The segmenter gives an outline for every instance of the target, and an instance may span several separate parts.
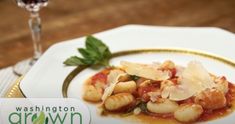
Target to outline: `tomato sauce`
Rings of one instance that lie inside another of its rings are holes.
[[[225,96],[226,96],[227,106],[223,108],[214,110],[204,110],[203,114],[200,117],[197,121],[198,122],[203,122],[216,119],[221,118],[231,113],[235,110],[235,85],[229,82],[229,86],[228,84],[229,89]],[[145,113],[141,113],[138,115],[134,115],[128,116],[130,120],[131,119],[136,119],[144,123],[151,124],[181,124],[175,118],[174,120],[174,116],[171,112],[171,114],[157,114],[149,112]],[[135,93],[134,94],[135,97],[137,97],[141,98],[141,101],[148,102],[150,99],[149,95],[147,95],[148,92],[157,91],[155,90],[160,88],[160,84],[161,83],[158,82],[154,83],[150,83],[153,85],[142,86],[144,87],[139,87]],[[88,83],[94,85],[97,81],[100,82],[107,82],[107,76],[109,73],[111,69],[106,69],[91,77],[87,82],[88,85]],[[177,84],[177,79],[179,78],[175,76],[177,70],[173,69],[171,70],[172,76],[171,81],[175,84]],[[189,99],[181,101],[179,101],[178,104],[185,104],[194,103],[193,97]],[[123,113],[116,114],[112,113],[107,114],[112,116],[124,118],[122,117]],[[142,81],[139,82],[143,82],[145,79],[143,78],[138,79]],[[137,79],[137,86],[141,85],[140,84]]]

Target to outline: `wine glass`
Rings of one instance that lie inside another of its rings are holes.
[[[39,58],[40,57],[42,53],[41,40],[41,20],[39,16],[39,11],[41,7],[47,6],[48,2],[48,0],[14,0],[16,1],[18,6],[24,8],[26,8],[30,13],[30,17],[29,21],[28,21],[31,32],[33,44],[34,49],[34,53],[33,57],[25,61],[19,62],[13,67],[13,71],[15,74],[20,76],[26,73]]]

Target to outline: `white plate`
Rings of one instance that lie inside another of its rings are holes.
[[[126,50],[149,48],[168,48],[198,51],[205,53],[205,52],[214,55],[225,58],[230,61],[235,60],[234,52],[235,40],[235,35],[226,31],[216,28],[197,28],[159,27],[151,26],[129,25],[96,34],[94,36],[104,41],[109,47],[112,52],[116,52]],[[84,46],[84,38],[80,38],[64,42],[58,43],[49,48],[31,70],[25,76],[20,85],[21,88],[26,97],[47,97],[55,98],[62,97],[62,88],[63,82],[67,75],[76,67],[66,67],[63,65],[63,61],[70,56],[78,54],[76,48]],[[117,64],[121,60],[139,61],[142,62],[162,61],[166,59],[171,59],[177,63],[185,65],[190,60],[198,60],[202,62],[208,70],[220,75],[226,75],[230,81],[235,81],[234,76],[235,72],[234,68],[225,64],[224,63],[207,58],[193,55],[189,55],[172,53],[153,53],[145,55],[147,54],[130,55],[133,57],[127,57],[125,56],[116,58],[112,60],[112,64]],[[86,77],[91,75],[94,71],[87,69],[78,75],[71,83],[68,90],[68,96],[73,97],[80,98],[81,84]],[[118,123],[123,120],[111,118],[101,118],[95,114],[95,106],[88,105],[94,115],[91,116],[100,122],[107,121],[107,119]],[[235,122],[234,114],[225,118],[213,121],[210,122],[215,123],[220,123],[224,122],[228,123]],[[82,75],[82,78],[78,77]]]

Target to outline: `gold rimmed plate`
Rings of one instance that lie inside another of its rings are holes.
[[[192,60],[199,60],[209,71],[219,75],[224,75],[231,81],[235,81],[234,63],[230,60],[235,60],[234,52],[235,40],[235,35],[226,31],[216,28],[201,28],[179,27],[162,27],[154,26],[132,25],[128,25],[95,34],[94,36],[102,40],[110,49],[115,54],[111,60],[111,65],[118,65],[121,60],[131,61],[145,63],[151,63],[155,61],[159,61],[161,62],[169,59],[180,65],[185,65]],[[81,99],[84,81],[89,77],[97,72],[99,70],[94,70],[90,68],[82,68],[84,69],[73,67],[67,67],[63,65],[64,60],[73,55],[78,55],[77,48],[81,48],[84,47],[85,36],[81,38],[73,39],[65,42],[61,42],[50,47],[41,57],[28,73],[24,77],[20,84],[19,83],[20,88],[26,97],[35,98],[53,98],[72,97]],[[107,123],[111,121],[114,123],[129,123],[121,119],[109,118],[102,118],[96,114],[95,106],[87,104],[91,111],[92,120],[101,123]],[[229,118],[229,115],[221,120],[216,120],[216,122],[224,123],[235,122],[235,115],[232,115],[234,118]],[[231,120],[225,120],[227,117]],[[214,54],[206,54],[208,52]],[[230,59],[223,59],[228,58]]]
[[[206,68],[208,71],[213,73],[217,75],[226,76],[228,80],[232,81],[231,82],[235,81],[235,62],[232,61],[219,56],[214,55],[203,52],[190,50],[178,49],[167,49],[163,48],[165,49],[144,49],[125,51],[121,51],[113,54],[111,61],[110,60],[111,65],[119,66],[120,61],[128,61],[144,63],[161,62],[165,60],[171,60],[175,62],[176,64],[186,66],[187,63],[192,60],[200,61]],[[64,81],[62,89],[63,96],[67,98],[68,97],[82,99],[83,90],[84,82],[91,76],[99,71],[88,67],[78,67],[72,71],[66,78]],[[98,121],[103,122],[108,122],[113,120],[113,118],[107,118],[99,117],[96,112],[96,106],[93,104],[87,103],[87,104],[91,111],[91,116],[96,118]],[[235,122],[235,118],[232,118],[235,114],[232,114],[224,118],[208,122],[213,124],[222,121],[227,121],[231,119]],[[117,119],[115,122],[121,121]],[[124,123],[131,123],[127,121],[128,122],[121,122]]]

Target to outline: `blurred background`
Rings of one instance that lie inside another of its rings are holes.
[[[57,42],[95,33],[127,24],[138,24],[164,26],[207,26],[219,27],[235,33],[235,0],[49,0],[49,5],[41,9],[40,13],[42,21],[42,43],[44,51],[51,45]],[[0,45],[0,68],[3,68],[12,65],[21,60],[31,57],[33,54],[33,49],[31,37],[28,25],[29,12],[24,9],[18,7],[14,1],[15,0],[0,0]]]

